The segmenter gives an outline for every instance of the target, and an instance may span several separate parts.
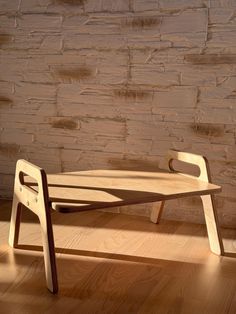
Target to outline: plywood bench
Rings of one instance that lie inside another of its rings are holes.
[[[210,177],[208,163],[205,157],[188,153],[170,150],[168,154],[167,161],[169,171],[146,172],[140,171],[108,170],[97,170],[62,173],[46,175],[44,170],[24,160],[18,160],[16,168],[14,194],[10,229],[9,242],[12,247],[17,247],[19,234],[21,210],[21,205],[25,206],[37,215],[39,219],[42,231],[47,288],[55,294],[58,290],[57,275],[53,234],[51,219],[51,209],[66,213],[84,210],[90,210],[123,205],[154,202],[154,206],[152,210],[150,220],[155,223],[159,222],[165,201],[178,198],[197,195],[201,197],[203,205],[211,251],[219,255],[223,254],[223,247],[222,240],[220,235],[216,211],[214,203],[214,194],[221,191],[221,187],[210,183]],[[173,161],[178,160],[198,166],[201,174],[197,177],[175,171]]]

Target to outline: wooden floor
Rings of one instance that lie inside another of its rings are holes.
[[[35,217],[25,209],[23,213],[23,221],[20,238],[21,249],[11,249],[7,244],[11,202],[0,201],[0,314],[75,313],[156,313],[173,313],[200,314],[205,313],[220,314],[227,313],[236,314],[236,230],[223,230],[224,244],[229,256],[219,257],[210,252],[205,226],[195,224],[167,221],[161,221],[160,225],[151,224],[147,218],[94,211],[71,214],[53,213],[54,233],[57,250],[57,261],[60,291],[58,295],[53,295],[48,292],[45,285],[43,258],[41,250],[41,236],[39,226]]]

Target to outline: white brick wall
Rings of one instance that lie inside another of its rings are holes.
[[[232,0],[54,0],[0,0],[0,197],[11,197],[16,159],[24,158],[36,163],[50,172],[103,168],[115,168],[153,170],[162,163],[166,150],[173,148],[206,155],[209,159],[214,182],[223,186],[223,192],[216,197],[221,225],[236,226],[236,74],[236,2]],[[165,218],[204,222],[199,200],[195,198],[169,203],[164,214]],[[150,208],[149,204],[113,209],[117,212],[147,215]]]

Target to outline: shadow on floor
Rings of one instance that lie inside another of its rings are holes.
[[[100,228],[104,228],[144,232],[165,233],[179,235],[191,235],[193,226],[196,232],[195,235],[199,237],[206,237],[207,233],[206,228],[202,230],[202,225],[194,223],[188,223],[179,221],[165,220],[164,219],[158,224],[151,223],[148,217],[104,212],[93,210],[91,211],[83,211],[79,213],[71,213],[65,214],[58,212],[52,212],[52,219],[53,225],[73,226],[93,228],[99,229]],[[10,221],[11,209],[11,201],[0,201],[0,205],[3,204],[1,211],[0,221]],[[27,223],[34,223],[39,224],[37,216],[27,209],[23,207],[22,214],[22,222]],[[233,228],[221,228],[222,236],[225,239],[236,239],[236,230]],[[119,224],[117,224],[113,217],[117,215],[119,216]],[[79,215],[82,219],[77,219]],[[122,224],[120,224],[121,218],[122,216]],[[89,216],[92,219],[88,219]],[[182,228],[183,224],[185,228]]]

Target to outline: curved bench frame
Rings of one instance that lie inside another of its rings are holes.
[[[212,252],[218,255],[223,255],[224,252],[222,239],[220,233],[218,218],[215,203],[215,199],[213,193],[208,195],[200,195],[202,201],[204,213],[207,229],[210,246]],[[209,163],[206,157],[194,154],[172,150],[169,150],[167,158],[167,163],[170,171],[175,171],[173,164],[173,160],[177,160],[195,165],[199,167],[200,173],[197,179],[207,182],[211,182]],[[155,203],[152,209],[150,219],[154,223],[159,223],[163,212],[165,201]]]
[[[47,288],[53,293],[57,293],[58,289],[57,271],[56,266],[55,252],[53,232],[51,218],[51,203],[48,192],[47,176],[44,170],[24,160],[19,160],[16,165],[16,169],[13,200],[9,239],[10,247],[17,248],[19,236],[21,216],[21,206],[23,205],[29,209],[38,216],[41,228],[43,246]],[[201,195],[208,234],[210,244],[210,248],[212,252],[218,255],[223,255],[224,253],[222,238],[221,239],[213,193],[208,195]],[[200,168],[200,174],[198,179],[207,182],[211,182],[208,162],[206,158],[198,155],[171,150],[168,153],[167,162],[170,171],[175,171],[173,164],[173,160],[177,160],[196,165]],[[165,201],[160,201],[156,202],[151,212],[150,219],[153,223],[159,223],[163,210]],[[38,186],[38,190],[36,191],[27,186],[24,181],[24,175],[27,175],[33,178],[36,182]]]
[[[24,160],[18,160],[16,167],[13,202],[9,238],[10,247],[17,248],[20,229],[21,214],[22,204],[38,216],[41,228],[44,257],[45,269],[47,285],[48,289],[53,293],[57,293],[58,289],[57,271],[56,267],[55,252],[53,232],[51,218],[51,207],[48,192],[47,177],[44,170]],[[36,180],[38,187],[38,192],[36,192],[24,184],[24,175],[28,175]]]

